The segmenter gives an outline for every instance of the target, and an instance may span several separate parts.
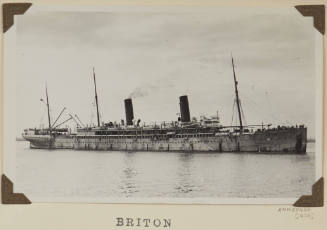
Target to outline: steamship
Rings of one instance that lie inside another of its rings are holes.
[[[179,97],[180,115],[175,121],[158,124],[149,125],[141,124],[140,120],[135,121],[134,117],[132,99],[127,97],[124,101],[126,119],[118,123],[117,122],[101,123],[100,121],[96,81],[95,73],[93,68],[93,76],[97,114],[97,126],[85,126],[77,116],[69,114],[69,118],[60,124],[56,124],[65,109],[61,111],[55,122],[51,123],[49,102],[47,88],[46,89],[46,101],[43,102],[47,105],[48,119],[48,127],[41,129],[25,129],[22,135],[24,139],[30,142],[30,148],[53,149],[100,150],[111,151],[157,151],[174,152],[178,151],[195,153],[206,152],[258,152],[281,153],[295,153],[302,154],[306,153],[307,133],[307,128],[303,125],[297,126],[272,126],[271,124],[263,125],[243,125],[241,104],[238,91],[238,84],[235,73],[233,57],[232,64],[235,94],[235,103],[237,107],[238,119],[238,126],[224,126],[220,124],[218,115],[208,118],[203,116],[199,120],[191,119],[187,94]],[[59,128],[65,123],[70,120],[74,120],[77,125],[76,132],[72,132],[67,128]]]

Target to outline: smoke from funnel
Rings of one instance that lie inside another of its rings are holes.
[[[130,93],[128,97],[129,98],[137,98],[147,96],[148,94],[147,90],[144,88],[138,87],[134,89],[133,92]]]

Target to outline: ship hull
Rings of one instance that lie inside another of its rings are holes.
[[[69,149],[90,150],[123,151],[162,151],[167,152],[171,151],[194,152],[258,152],[285,153],[306,153],[307,132],[306,128],[293,128],[291,129],[276,129],[260,131],[249,134],[224,134],[212,136],[190,135],[184,135],[178,138],[174,137],[169,138],[165,137],[156,136],[149,138],[134,136],[132,138],[105,136],[96,135],[92,136],[61,136],[50,138],[23,137],[31,143],[31,148]]]

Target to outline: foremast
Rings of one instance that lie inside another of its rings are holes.
[[[232,65],[234,80],[235,89],[236,101],[238,112],[240,128],[240,132],[244,131],[243,130],[243,126],[241,113],[240,102],[239,98],[238,89],[237,84],[238,86],[238,81],[236,80],[236,76],[234,66],[233,56],[232,58]]]
[[[47,85],[46,86],[46,100],[47,110],[48,116],[49,134],[51,137],[52,131],[51,121],[50,114],[50,109],[48,96]]]

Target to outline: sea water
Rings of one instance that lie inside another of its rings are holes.
[[[77,201],[81,198],[97,199],[99,201],[114,197],[123,198],[151,198],[155,197],[166,198],[275,198],[298,197],[305,194],[311,194],[311,187],[315,180],[315,158],[314,143],[309,143],[307,147],[307,154],[302,155],[292,154],[232,153],[191,153],[169,152],[140,152],[106,151],[56,150],[29,149],[29,143],[24,141],[17,141],[15,191],[23,193],[33,201],[44,200],[51,201],[57,198]]]

